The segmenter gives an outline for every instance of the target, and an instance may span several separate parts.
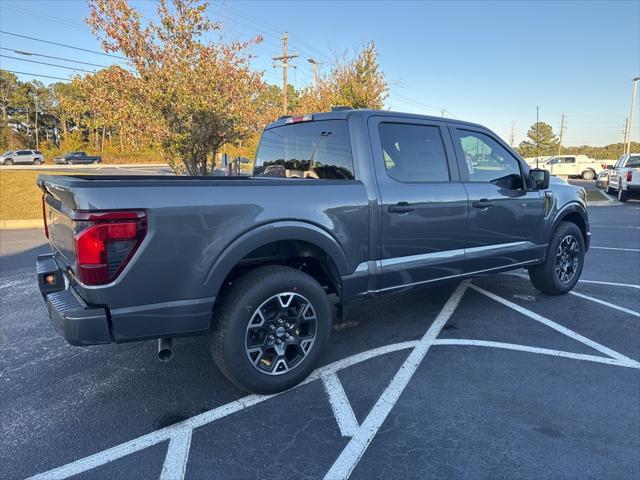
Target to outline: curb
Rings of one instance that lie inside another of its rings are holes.
[[[0,229],[28,229],[43,228],[43,219],[21,219],[17,220],[0,220]]]

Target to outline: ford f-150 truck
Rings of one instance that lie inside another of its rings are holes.
[[[477,124],[418,115],[366,110],[339,110],[317,114],[281,118],[268,126],[261,137],[252,177],[118,176],[40,176],[46,232],[53,252],[37,257],[38,283],[52,320],[72,345],[91,345],[159,339],[159,355],[169,357],[171,337],[208,333],[212,355],[223,373],[238,386],[252,392],[268,393],[290,388],[308,375],[329,343],[333,313],[344,317],[347,306],[359,300],[427,285],[434,282],[527,267],[533,286],[552,295],[569,292],[579,279],[590,236],[584,189],[553,179],[546,170],[533,170],[493,132]]]
[[[607,193],[612,193],[616,192],[618,199],[622,202],[626,202],[630,195],[636,193],[640,193],[640,154],[627,154],[620,157],[620,158],[609,172],[609,181],[607,185]]]

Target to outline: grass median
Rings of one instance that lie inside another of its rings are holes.
[[[36,186],[36,179],[41,172],[28,170],[20,170],[12,171],[2,170],[0,173],[0,220],[42,219],[42,210],[41,203],[42,191]],[[66,172],[54,171],[47,171],[46,174],[62,174]]]

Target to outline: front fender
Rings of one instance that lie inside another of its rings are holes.
[[[350,274],[347,258],[344,251],[336,239],[323,229],[313,224],[300,221],[280,221],[261,225],[245,233],[235,240],[223,250],[209,270],[204,281],[206,289],[214,295],[219,291],[225,278],[240,261],[251,252],[270,243],[285,240],[297,240],[307,242],[323,250],[333,262],[340,275]]]
[[[585,244],[588,251],[590,240],[590,231],[588,215],[585,206],[580,201],[576,200],[565,204],[557,209],[557,211],[552,213],[549,217],[551,221],[547,223],[547,228],[545,233],[545,237],[548,243],[553,233],[561,222],[567,220],[568,218],[575,223],[578,223],[584,235]]]

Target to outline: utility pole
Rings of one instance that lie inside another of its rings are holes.
[[[34,93],[34,97],[35,117],[35,131],[36,149],[39,149],[39,142],[38,121],[38,108],[37,97],[37,93]]]
[[[623,154],[625,149],[626,150],[627,139],[628,127],[628,117],[625,121],[623,133],[624,137],[623,146]]]
[[[288,114],[287,84],[287,68],[297,68],[293,65],[289,65],[288,60],[298,57],[298,54],[293,54],[287,55],[287,32],[284,32],[282,40],[283,40],[283,52],[282,56],[278,57],[272,57],[272,60],[281,62],[281,65],[274,65],[274,68],[278,67],[282,67],[283,71],[283,108],[284,116]]]
[[[442,109],[441,114],[441,115],[444,119],[445,115],[445,109]]]
[[[640,76],[633,79],[632,99],[629,118],[628,119],[627,127],[626,142],[624,150],[625,155],[630,153],[630,146],[632,138],[635,107],[636,100],[637,86],[638,81],[640,81]]]
[[[318,85],[318,66],[322,63],[312,58],[308,58],[307,61],[312,65],[313,69],[313,85],[314,89],[316,89]]]
[[[515,121],[513,121],[512,124],[510,138],[510,145],[512,148],[514,143],[515,137]]]
[[[537,105],[536,110],[536,168],[539,168],[539,108]]]
[[[559,156],[561,153],[562,144],[564,129],[564,114],[561,115],[560,133],[559,137],[558,154]]]

